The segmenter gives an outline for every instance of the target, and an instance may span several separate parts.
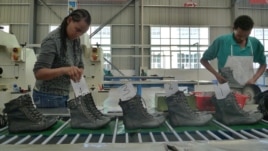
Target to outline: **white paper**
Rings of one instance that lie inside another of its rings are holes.
[[[118,90],[119,96],[120,94],[119,98],[123,101],[128,100],[132,98],[137,94],[137,90],[135,89],[132,83],[128,83],[124,85],[119,87]]]
[[[221,84],[219,83],[214,85],[215,93],[216,98],[218,99],[222,99],[226,98],[229,93],[231,92],[228,82],[227,82],[223,84]]]
[[[179,89],[178,87],[178,83],[174,82],[170,82],[172,83],[166,83],[165,82],[164,87],[166,94],[167,97],[172,95],[176,93]]]
[[[89,93],[90,93],[89,89],[87,85],[86,81],[84,77],[82,77],[79,82],[74,82],[72,79],[71,82],[72,86],[76,97],[83,96]]]

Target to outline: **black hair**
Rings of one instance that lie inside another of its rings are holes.
[[[61,54],[64,55],[64,52],[67,48],[66,41],[67,33],[66,29],[68,24],[67,23],[68,18],[71,17],[74,22],[78,22],[82,20],[83,18],[87,24],[90,25],[91,23],[91,16],[89,12],[87,10],[83,9],[77,9],[73,11],[69,14],[69,15],[65,17],[60,26],[60,31],[61,47]]]
[[[253,20],[251,19],[252,18],[246,15],[242,15],[238,17],[237,17],[234,22],[234,29],[240,28],[241,29],[247,31],[247,30],[251,30],[253,28],[254,24]]]

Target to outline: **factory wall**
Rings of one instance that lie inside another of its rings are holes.
[[[139,33],[139,44],[150,45],[150,27],[155,25],[172,26],[206,26],[210,27],[210,41],[211,41],[221,34],[232,32],[232,23],[234,18],[239,15],[244,14],[250,15],[255,20],[255,27],[268,27],[268,20],[264,18],[268,11],[268,5],[250,5],[248,0],[192,0],[199,5],[195,8],[186,8],[182,5],[188,0],[139,0],[139,5],[143,5],[139,12],[135,12],[135,7],[134,2],[116,16],[112,21],[108,23],[112,28],[112,45],[135,45],[135,34]],[[31,30],[29,24],[30,21],[31,4],[34,0],[0,0],[0,24],[9,24],[12,33],[16,35],[20,43],[29,43],[30,36],[29,34]],[[41,40],[45,37],[49,29],[49,25],[56,25],[60,24],[62,19],[67,15],[67,0],[45,0],[46,6],[39,1],[35,0],[36,6],[36,28],[34,44],[40,44]],[[85,0],[81,0],[78,7],[88,9],[92,16],[92,25],[99,25],[103,24],[117,13],[124,5],[124,3],[116,3],[112,4],[108,3],[98,4],[92,4]],[[113,64],[122,70],[134,70],[135,66],[134,63],[136,58],[130,57],[121,58],[115,57],[112,60]],[[128,55],[130,56],[135,54],[134,47],[128,47],[112,48],[112,55]],[[135,32],[135,15],[139,17],[140,30]],[[150,58],[148,57],[143,58],[144,66],[150,67]],[[144,48],[144,55],[150,55],[150,48]]]
[[[1,0],[0,3],[0,24],[5,24],[10,25],[10,32],[15,34],[21,44],[22,43],[28,42],[29,24],[29,11],[30,1],[32,0]]]

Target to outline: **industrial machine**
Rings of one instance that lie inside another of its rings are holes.
[[[98,90],[99,90],[103,82],[103,78],[104,74],[103,69],[103,53],[101,47],[92,47],[90,43],[90,39],[88,34],[84,34],[84,35],[80,37],[82,49],[83,49],[83,59],[85,66],[84,74],[87,81],[90,89],[93,90],[97,89]]]
[[[108,97],[108,91],[103,90],[104,71],[103,70],[103,53],[101,47],[97,46],[98,47],[92,47],[89,36],[88,34],[85,34],[80,37],[81,42],[81,46],[83,50],[83,59],[85,68],[84,71],[84,75],[88,85],[89,90],[90,89],[95,101],[96,105],[101,108],[102,108],[104,100]]]
[[[2,111],[4,104],[12,99],[17,97],[22,94],[26,93],[30,93],[34,85],[35,79],[33,72],[33,66],[36,60],[36,56],[33,50],[28,48],[21,47],[21,45],[19,44],[15,35],[4,32],[0,30],[0,38],[1,36],[0,43],[0,79],[0,110]]]

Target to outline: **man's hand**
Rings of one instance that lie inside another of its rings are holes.
[[[215,76],[219,83],[222,84],[228,82],[224,77],[219,74],[218,74]]]
[[[249,79],[246,83],[247,84],[255,84],[256,82],[257,81],[253,78]]]

